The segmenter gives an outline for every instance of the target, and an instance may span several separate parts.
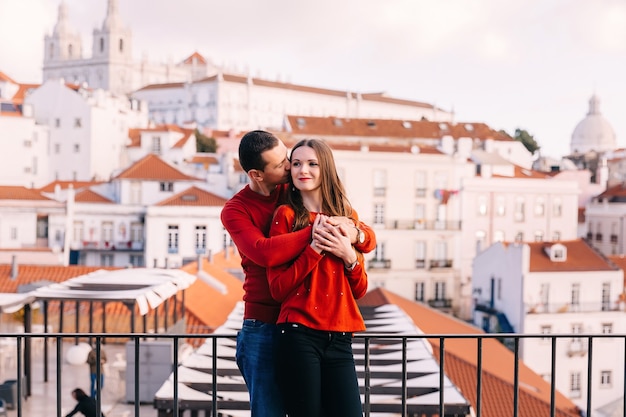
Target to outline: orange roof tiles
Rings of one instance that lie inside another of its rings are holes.
[[[527,243],[530,248],[530,259],[529,272],[553,272],[576,271],[607,271],[616,270],[616,267],[604,256],[593,248],[585,241],[581,239],[576,240],[553,242],[531,242]],[[545,253],[545,249],[555,243],[559,243],[563,245],[567,248],[567,259],[563,262],[557,262],[551,261],[549,256]]]
[[[113,203],[115,202],[91,190],[87,189],[76,194],[75,201],[81,203]]]
[[[21,186],[0,186],[0,200],[40,200],[51,201],[50,199],[42,195],[40,191],[35,189],[31,189]]]
[[[213,206],[222,207],[227,200],[221,197],[195,186],[193,186],[188,189],[154,205],[157,206]]]
[[[166,162],[154,154],[149,154],[138,161],[115,177],[117,179],[132,179],[155,180],[198,180],[197,178],[189,176]]]
[[[43,192],[50,193],[54,192],[57,185],[59,186],[61,190],[65,190],[71,186],[76,190],[96,185],[103,183],[99,181],[64,181],[56,180],[38,189]]]
[[[207,64],[207,60],[199,53],[196,51],[184,60],[183,59],[182,64],[195,64],[193,63],[202,64]]]
[[[482,343],[482,380],[483,384],[481,403],[481,416],[486,417],[499,417],[513,415],[514,354],[495,338],[485,338]],[[357,304],[364,306],[374,306],[386,304],[393,304],[403,309],[425,334],[484,334],[479,329],[453,317],[380,288],[367,293]],[[477,401],[476,392],[477,380],[478,347],[476,339],[453,338],[445,340],[444,351],[444,372],[476,409]],[[519,371],[520,390],[519,417],[533,417],[545,415],[550,406],[551,393],[550,386],[544,379],[520,362]],[[579,416],[576,405],[557,391],[556,396],[557,415],[561,417]],[[434,338],[429,340],[436,358],[441,362],[439,355],[440,339]]]
[[[505,141],[512,141],[513,139],[502,133],[492,129],[484,123],[461,123],[435,122],[423,120],[415,121],[384,119],[367,119],[301,116],[289,115],[287,118],[294,134],[341,136],[376,137],[382,137],[402,139],[431,139],[436,140],[448,135],[456,139],[464,137]]]
[[[226,286],[227,293],[223,294],[199,278],[194,283],[187,291],[185,295],[186,308],[210,329],[214,329],[224,324],[237,303],[242,300],[244,294],[242,281],[226,271],[233,270],[241,271],[241,258],[229,249],[228,258],[225,257],[225,253],[221,252],[213,256],[212,262],[202,258],[202,270],[216,279]],[[180,269],[192,274],[197,273],[198,265],[196,261]]]
[[[111,267],[93,267],[72,265],[68,266],[25,265],[18,265],[18,276],[14,279],[11,278],[11,264],[0,264],[0,292],[11,293],[17,292],[18,286],[35,283],[39,281],[48,281],[57,283],[72,278],[102,269],[109,270],[120,269]]]
[[[9,82],[15,84],[19,84],[7,75],[4,72],[0,71],[0,81],[2,81]]]

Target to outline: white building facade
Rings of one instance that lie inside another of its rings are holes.
[[[551,379],[552,343],[551,334],[573,334],[571,338],[557,338],[554,354],[558,370],[554,376],[557,390],[569,396],[581,409],[586,409],[588,381],[591,381],[591,392],[594,410],[623,397],[624,389],[624,368],[615,367],[615,358],[624,358],[624,338],[596,338],[593,345],[592,374],[588,376],[589,344],[585,335],[622,334],[626,331],[624,305],[620,297],[624,290],[623,271],[594,250],[581,239],[548,243],[496,243],[475,257],[473,272],[473,293],[476,299],[474,323],[487,331],[498,331],[528,334],[545,334],[546,337],[522,339],[520,343],[520,358],[536,372]]]

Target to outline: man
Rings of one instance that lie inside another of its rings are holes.
[[[97,382],[98,366],[100,369],[100,389],[103,389],[104,385],[104,369],[103,367],[107,360],[106,353],[104,349],[100,349],[100,365],[98,365],[96,347],[92,345],[92,348],[88,355],[87,359],[90,369],[90,391],[91,397],[95,399],[97,394]]]
[[[273,213],[278,205],[282,204],[289,176],[289,165],[286,146],[277,138],[267,131],[255,130],[244,135],[239,146],[239,161],[251,182],[228,201],[221,212],[221,221],[238,249],[242,259],[241,264],[245,275],[244,284],[244,322],[237,336],[236,360],[249,391],[252,417],[284,417],[285,413],[275,376],[274,355],[274,337],[275,325],[281,306],[271,297],[265,270],[269,266],[280,265],[296,257],[311,242],[313,225],[291,234],[267,238]],[[364,253],[370,252],[376,245],[373,230],[361,223],[355,225],[347,218],[337,218],[333,220],[336,225],[342,224],[342,230],[349,235],[356,248]],[[330,238],[330,233],[320,229],[321,234]]]

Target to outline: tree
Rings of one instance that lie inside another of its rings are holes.
[[[521,142],[532,155],[541,148],[540,147],[532,135],[525,130],[517,128],[515,131],[514,139]]]
[[[207,136],[201,133],[197,128],[194,133],[196,137],[196,146],[197,152],[202,152],[213,153],[217,151],[217,144],[215,139]]]

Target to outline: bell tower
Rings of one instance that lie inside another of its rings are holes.
[[[60,66],[64,65],[69,61],[82,59],[82,42],[79,34],[71,30],[68,18],[68,7],[64,0],[60,4],[58,10],[58,19],[53,31],[52,35],[46,35],[44,39],[45,44],[44,53],[44,80],[50,78],[46,76],[46,71],[52,72]]]
[[[132,34],[130,29],[124,26],[119,13],[118,0],[108,0],[107,7],[107,14],[101,29],[94,29],[93,34],[92,60],[97,68],[99,83],[104,88],[114,93],[122,93],[130,91],[133,81]]]

